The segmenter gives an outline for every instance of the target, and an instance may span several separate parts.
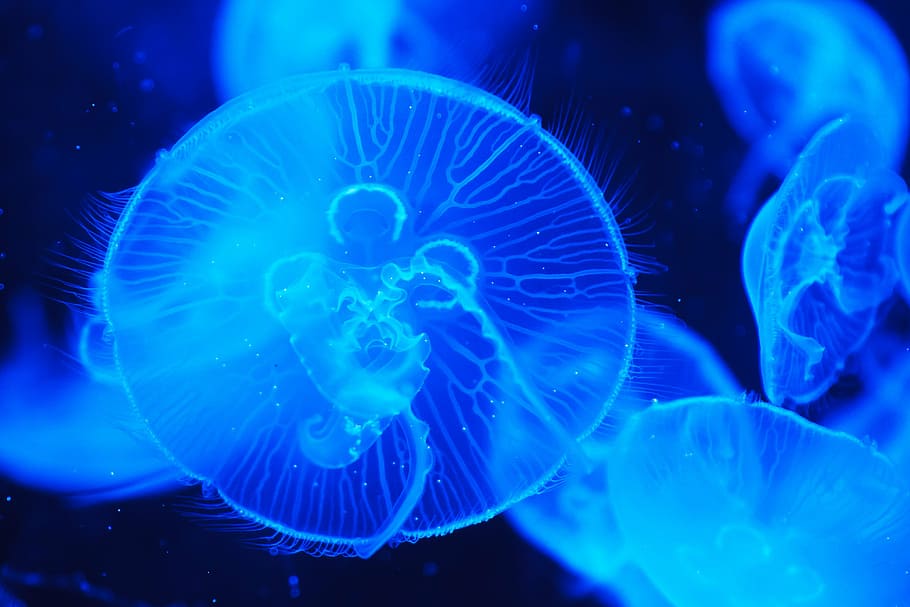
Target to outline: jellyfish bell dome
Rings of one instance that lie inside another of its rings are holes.
[[[742,136],[750,141],[760,138],[776,128],[783,130],[794,155],[822,124],[844,113],[869,111],[866,101],[886,97],[893,101],[876,110],[882,128],[879,137],[887,137],[884,147],[889,166],[899,164],[906,146],[907,118],[905,111],[910,93],[905,56],[898,41],[886,23],[865,3],[851,0],[729,0],[722,3],[712,12],[708,25],[711,50],[708,60],[708,71],[717,89],[721,91],[726,113]]]
[[[545,10],[546,1],[515,3],[491,3],[478,0],[337,0],[329,4],[318,0],[222,0],[215,24],[212,62],[214,81],[220,99],[225,100],[284,77],[329,69],[344,61],[356,68],[408,68],[448,74],[473,74],[505,40],[514,41],[522,27],[531,28],[528,4],[532,13]]]
[[[864,2],[853,0],[729,0],[719,3],[709,17],[707,71],[732,127],[753,146],[733,182],[728,203],[736,207],[729,209],[744,220],[748,218],[763,179],[770,174],[783,178],[797,155],[820,126],[843,114],[863,114],[879,140],[886,167],[896,170],[901,165],[907,145],[910,80],[906,56],[896,36],[882,18]]]
[[[241,517],[278,532],[279,549],[369,556],[386,543],[439,534],[488,518],[531,493],[554,474],[573,444],[598,426],[628,373],[635,328],[633,275],[616,221],[598,186],[575,157],[534,119],[493,95],[463,83],[409,70],[342,70],[286,79],[239,97],[202,119],[157,163],[132,194],[110,239],[101,279],[101,301],[124,387],[158,444],[183,471],[214,489]]]
[[[622,431],[613,457],[608,461],[615,514],[633,561],[640,565],[660,590],[677,606],[858,605],[898,605],[910,594],[910,493],[905,479],[885,456],[852,436],[816,426],[790,411],[761,403],[752,404],[722,397],[684,399],[638,413]]]
[[[872,330],[880,304],[891,295],[899,277],[890,236],[895,214],[908,199],[905,181],[887,168],[879,142],[863,120],[848,116],[825,125],[806,146],[778,191],[767,201],[753,221],[742,250],[742,278],[758,326],[762,380],[768,399],[773,403],[807,403],[821,396],[836,380],[847,356],[859,348]]]

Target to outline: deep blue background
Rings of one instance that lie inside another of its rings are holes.
[[[666,264],[667,271],[642,277],[642,299],[671,309],[717,347],[746,387],[758,389],[755,329],[738,276],[740,234],[730,229],[720,210],[725,189],[746,149],[728,125],[704,73],[704,28],[709,2],[669,0],[597,1],[554,0],[555,7],[530,38],[536,65],[532,109],[549,125],[564,108],[583,113],[605,133],[600,139],[608,158],[619,162],[613,187],[629,182],[627,202],[619,212],[633,251]],[[138,183],[158,149],[171,146],[188,127],[217,106],[210,77],[211,28],[217,4],[214,0],[0,0],[0,140],[3,146],[0,174],[0,249],[7,256],[0,260],[0,342],[7,345],[10,328],[6,298],[24,285],[40,285],[57,272],[46,261],[48,251],[70,252],[69,236],[79,232],[75,219],[96,191],[116,191]],[[599,605],[594,596],[573,596],[573,583],[557,566],[524,543],[501,518],[443,537],[382,551],[369,561],[278,556],[246,546],[237,535],[208,530],[182,513],[195,491],[74,510],[54,498],[0,481],[0,566],[41,574],[35,587],[12,585],[29,605],[148,605],[349,605]],[[902,0],[871,2],[905,42],[910,40],[910,11]],[[96,588],[110,589],[110,600],[90,599],[77,589],[80,574]],[[49,302],[48,312],[59,330],[66,308]],[[288,577],[299,576],[300,598],[292,598]],[[523,41],[502,56],[524,53]]]

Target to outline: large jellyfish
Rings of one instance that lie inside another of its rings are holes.
[[[883,166],[898,169],[905,153],[910,107],[910,79],[904,50],[887,24],[863,2],[852,0],[728,0],[714,9],[708,22],[708,73],[732,125],[752,147],[729,191],[727,203],[732,216],[742,224],[749,219],[764,179],[770,174],[783,178],[803,146],[823,124],[845,114],[864,114],[874,126],[881,143]]]
[[[698,335],[684,327],[676,320],[655,312],[639,311],[635,354],[633,358],[634,373],[623,387],[602,427],[582,442],[582,449],[563,472],[556,486],[538,495],[526,499],[512,507],[508,513],[510,521],[523,536],[581,578],[598,586],[611,589],[612,594],[622,597],[628,605],[658,605],[666,603],[629,560],[613,514],[606,466],[616,434],[631,415],[648,407],[675,400],[683,396],[710,395],[738,396],[742,389],[713,348]]]
[[[678,607],[766,607],[770,605],[899,605],[910,595],[910,490],[889,460],[872,447],[846,434],[827,430],[781,408],[718,397],[698,397],[650,408],[635,416],[618,437],[617,448],[608,463],[615,514],[632,560],[643,568],[654,583]]]
[[[889,240],[893,216],[907,199],[906,183],[887,168],[881,147],[862,121],[852,118],[834,120],[820,130],[804,150],[778,191],[768,200],[751,225],[743,248],[742,275],[758,328],[762,379],[767,398],[773,403],[807,403],[822,395],[836,380],[846,357],[860,347],[873,327],[879,305],[892,294],[898,275]]]
[[[105,359],[100,325],[88,316],[74,313],[74,336],[70,345],[57,347],[47,327],[40,297],[32,292],[17,293],[10,302],[15,329],[13,351],[0,368],[0,473],[28,486],[61,493],[83,503],[164,491],[179,486],[180,473],[155,446],[142,422],[134,413],[118,379]]]
[[[408,68],[440,73],[474,73],[500,41],[515,32],[522,24],[530,30],[529,4],[534,10],[545,1],[488,4],[474,0],[455,2],[448,0],[337,0],[329,4],[318,0],[223,0],[216,23],[213,63],[216,86],[222,101],[287,76],[335,68],[343,61],[357,68]]]
[[[438,534],[490,517],[539,488],[559,468],[568,450],[600,423],[628,373],[634,339],[634,277],[617,224],[600,189],[576,158],[533,118],[492,95],[455,81],[410,70],[341,70],[288,79],[233,100],[197,123],[156,165],[134,191],[110,239],[100,288],[105,319],[113,336],[116,363],[129,396],[163,450],[189,475],[206,483],[243,517],[277,532],[276,547],[325,554],[371,555],[387,542]]]

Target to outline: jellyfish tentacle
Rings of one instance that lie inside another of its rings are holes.
[[[277,263],[269,273],[267,290],[271,295],[270,307],[288,331],[291,345],[314,386],[327,402],[327,409],[301,420],[298,429],[298,447],[312,463],[328,469],[343,468],[355,462],[379,440],[390,423],[396,419],[406,428],[409,456],[408,479],[383,522],[371,536],[352,542],[358,556],[369,557],[396,535],[422,495],[433,458],[427,444],[429,426],[414,415],[411,404],[430,370],[424,365],[431,352],[429,340],[396,316],[395,310],[406,298],[406,292],[392,283],[385,284],[372,298],[365,296],[361,284],[375,269],[334,268],[338,265],[322,255],[305,253]]]
[[[408,478],[404,487],[391,507],[388,515],[381,525],[370,537],[354,543],[354,548],[358,556],[367,559],[398,534],[406,520],[418,503],[425,489],[427,476],[433,464],[433,455],[428,443],[429,427],[425,422],[415,416],[412,409],[409,407],[396,417],[406,429],[409,452]]]

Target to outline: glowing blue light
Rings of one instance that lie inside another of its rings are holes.
[[[821,428],[786,410],[766,405],[714,397],[685,399],[646,410],[634,417],[622,432],[608,464],[615,514],[631,557],[676,607],[765,607],[769,605],[899,605],[910,593],[910,495],[905,480],[885,457],[853,437]]]
[[[897,280],[896,265],[887,242],[894,214],[907,199],[906,183],[886,167],[882,149],[864,123],[852,118],[837,120],[823,127],[807,146],[777,192],[766,203],[751,226],[743,249],[742,270],[744,283],[758,327],[762,378],[767,399],[776,404],[788,401],[805,404],[819,397],[835,382],[847,356],[861,346],[874,325],[879,304],[891,295]]]
[[[282,549],[369,556],[387,542],[439,534],[486,519],[534,491],[556,471],[569,449],[600,422],[627,374],[634,340],[633,276],[619,230],[601,190],[572,154],[531,118],[492,95],[448,79],[400,70],[352,71],[345,69],[287,80],[238,98],[201,121],[158,162],[132,195],[111,238],[101,288],[105,320],[112,330],[118,367],[133,402],[166,452],[190,475],[206,482],[241,516],[277,532],[274,545]]]
[[[899,169],[905,152],[910,108],[910,81],[906,59],[901,45],[887,24],[863,2],[848,0],[733,0],[721,3],[709,17],[707,71],[732,125],[752,147],[730,189],[727,203],[732,216],[744,224],[750,216],[763,181],[770,173],[783,178],[797,155],[816,130],[834,118],[850,113],[864,116],[874,128],[882,146],[882,167]]]
[[[213,62],[216,86],[223,101],[257,87],[289,76],[335,68],[343,62],[357,68],[380,68],[397,67],[449,74],[474,75],[493,50],[523,25],[527,28],[530,16],[516,4],[441,0],[338,0],[328,3],[317,0],[223,0],[215,28]]]
[[[35,294],[23,294],[13,299],[11,308],[16,332],[16,342],[13,352],[0,369],[0,471],[22,484],[64,493],[80,501],[94,501],[163,491],[178,485],[179,471],[163,457],[140,420],[135,415],[120,384],[102,379],[100,368],[85,369],[73,358],[80,347],[72,346],[62,351],[52,344],[44,318],[42,301]],[[90,333],[77,327],[78,340],[86,338]],[[87,322],[80,317],[77,322]]]

